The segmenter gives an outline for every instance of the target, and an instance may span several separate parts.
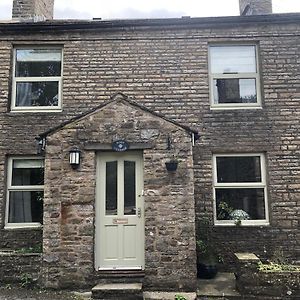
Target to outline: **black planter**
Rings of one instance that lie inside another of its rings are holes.
[[[167,162],[165,163],[167,171],[175,171],[177,170],[178,162],[176,161],[169,161],[171,162]]]
[[[211,279],[215,277],[217,275],[218,269],[216,264],[209,264],[201,263],[197,263],[197,276],[198,278],[207,279]]]

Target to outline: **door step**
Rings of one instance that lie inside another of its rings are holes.
[[[245,300],[248,298],[244,298],[241,296],[221,296],[223,297],[217,296],[199,296],[198,295],[197,300],[243,300],[241,299]]]
[[[143,296],[142,285],[141,283],[113,283],[109,284],[99,284],[92,288],[92,299],[103,300],[112,300],[110,299],[119,300],[143,300]]]
[[[95,274],[95,278],[96,282],[94,283],[103,284],[109,284],[124,283],[122,284],[131,283],[142,283],[145,275],[144,271],[140,270],[109,270],[107,271],[99,271]]]
[[[144,299],[147,300],[174,300],[176,296],[181,296],[185,298],[183,299],[190,300],[195,300],[197,297],[196,293],[190,292],[187,293],[183,292],[161,292],[148,291],[144,292]]]

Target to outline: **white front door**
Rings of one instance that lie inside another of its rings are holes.
[[[103,269],[144,269],[144,216],[143,187],[143,161],[142,152],[131,152],[113,153],[99,153],[97,156],[96,211],[95,262],[95,266],[96,270]]]

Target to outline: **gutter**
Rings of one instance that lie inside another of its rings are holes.
[[[57,31],[90,30],[111,30],[139,28],[166,28],[173,27],[184,28],[188,27],[197,28],[232,27],[250,25],[260,25],[279,24],[300,23],[300,13],[288,13],[286,14],[273,14],[263,15],[241,16],[193,18],[188,17],[159,19],[136,19],[114,20],[56,20],[37,22],[15,22],[9,21],[0,23],[0,32],[22,32]]]

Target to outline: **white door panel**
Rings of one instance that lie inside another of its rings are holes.
[[[97,177],[96,210],[95,265],[96,269],[142,269],[144,265],[144,207],[142,191],[143,189],[143,177],[142,152],[125,152],[123,153],[99,153],[97,157]]]

